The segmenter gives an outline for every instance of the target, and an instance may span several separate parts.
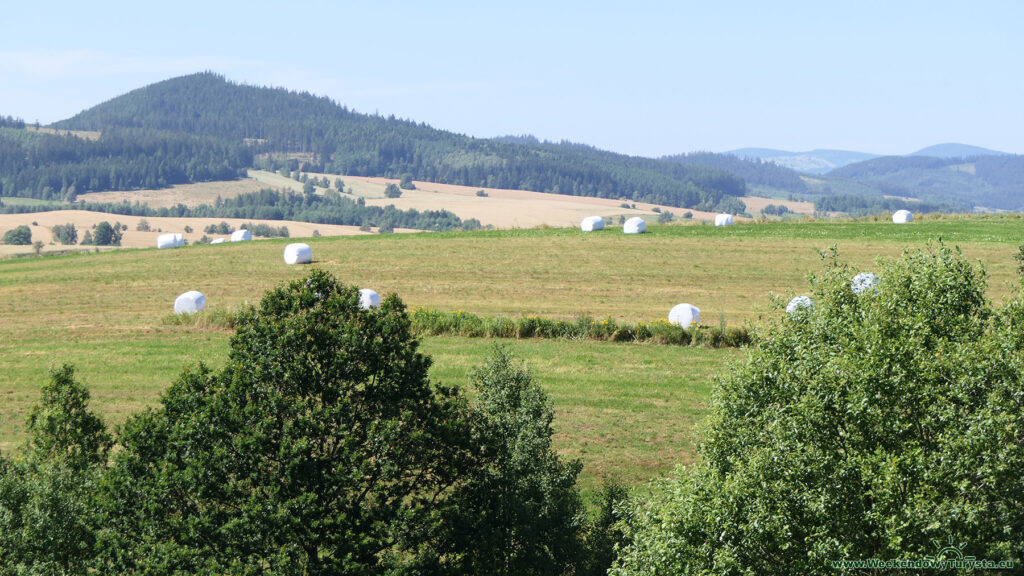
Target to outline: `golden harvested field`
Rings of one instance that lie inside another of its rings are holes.
[[[744,202],[749,213],[755,214],[761,211],[767,206],[771,204],[778,206],[786,206],[788,209],[797,214],[812,215],[815,211],[813,202],[803,202],[751,196],[744,196],[739,199]]]
[[[463,219],[476,218],[484,225],[492,225],[499,229],[528,228],[540,226],[561,227],[576,227],[584,217],[596,215],[616,218],[621,215],[657,218],[654,208],[673,213],[680,218],[689,211],[695,220],[713,221],[715,213],[629,201],[637,208],[623,208],[621,200],[544,193],[530,191],[475,187],[415,181],[416,190],[403,190],[401,198],[393,199],[386,198],[384,192],[386,185],[390,183],[398,184],[400,180],[376,177],[343,176],[328,174],[310,173],[310,177],[327,178],[332,184],[337,177],[343,179],[347,193],[350,189],[354,196],[365,198],[367,205],[385,206],[392,205],[399,209],[434,210],[446,209]],[[302,191],[302,183],[273,173],[262,171],[250,171],[251,177],[268,186]],[[477,196],[478,190],[485,190],[486,197]]]
[[[99,192],[78,195],[78,201],[102,203],[138,202],[154,208],[172,207],[181,204],[190,207],[214,204],[218,196],[224,199],[232,198],[245,193],[256,192],[267,186],[251,178],[234,181],[207,182],[181,185],[163,189]]]
[[[196,243],[204,234],[203,229],[210,224],[217,224],[224,220],[237,229],[244,222],[265,223],[276,228],[286,225],[292,238],[307,238],[312,236],[315,229],[323,236],[346,236],[371,234],[353,226],[341,226],[289,221],[281,221],[205,218],[168,218],[127,216],[77,210],[58,211],[23,214],[0,214],[0,237],[8,230],[21,225],[28,225],[32,232],[32,241],[42,241],[45,245],[43,252],[57,252],[71,250],[94,250],[92,246],[65,246],[53,242],[52,226],[73,223],[78,230],[80,242],[85,231],[102,221],[113,223],[120,222],[129,228],[123,233],[121,248],[150,248],[156,246],[156,238],[162,233],[182,233],[189,243]],[[32,246],[14,246],[0,245],[0,256],[32,253]],[[137,231],[136,228],[141,220],[146,220],[151,228],[150,232]],[[194,230],[190,233],[184,232],[187,225]],[[214,239],[224,235],[207,235]]]

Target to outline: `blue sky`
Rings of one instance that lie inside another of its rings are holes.
[[[391,114],[478,137],[529,133],[543,139],[577,141],[624,153],[653,156],[701,150],[722,151],[743,147],[793,149],[832,148],[898,155],[943,142],[959,142],[1024,154],[1024,1],[819,1],[533,2],[342,2],[215,2],[50,2],[42,0],[4,6],[5,31],[0,37],[0,113],[49,124],[137,87],[188,73],[211,69],[234,81],[287,88],[327,96],[360,112]]]

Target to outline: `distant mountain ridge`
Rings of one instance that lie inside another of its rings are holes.
[[[946,159],[959,158],[965,158],[983,156],[997,156],[1008,155],[1008,153],[993,150],[976,146],[957,143],[945,143],[927,147],[912,153],[908,156],[921,156],[934,157]]]
[[[839,150],[819,149],[803,152],[795,152],[764,148],[743,148],[725,153],[749,160],[767,160],[790,169],[811,174],[823,174],[842,166],[875,158],[880,155],[862,152]]]
[[[812,174],[824,174],[845,166],[884,156],[879,154],[855,151],[819,149],[802,152],[796,152],[767,148],[742,148],[724,153],[751,160],[767,160],[797,171]],[[1007,155],[1007,153],[971,145],[956,143],[946,143],[926,147],[904,156],[923,156],[947,159],[995,155]]]

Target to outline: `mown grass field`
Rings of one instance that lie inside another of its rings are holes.
[[[902,227],[883,222],[820,222],[752,224],[721,228],[709,226],[652,226],[644,236],[625,236],[614,229],[588,235],[572,229],[523,230],[309,239],[317,265],[353,285],[399,294],[407,304],[483,314],[570,316],[580,314],[634,321],[662,318],[674,304],[687,301],[701,308],[703,323],[759,324],[781,313],[770,304],[773,293],[785,299],[805,291],[807,273],[820,267],[819,250],[836,244],[843,259],[869,271],[873,261],[941,238],[983,263],[989,273],[990,297],[998,300],[1009,294],[1015,281],[1013,256],[1024,241],[1024,220],[1005,217],[921,221]],[[287,240],[264,241],[188,247],[172,251],[134,250],[0,261],[0,451],[13,451],[24,437],[23,422],[49,367],[71,361],[92,391],[95,405],[113,424],[153,403],[185,365],[201,361],[216,366],[226,358],[229,332],[163,324],[177,294],[194,288],[206,294],[211,310],[256,303],[267,288],[304,275],[309,268],[285,266],[280,255]],[[530,365],[555,402],[557,441],[562,453],[584,459],[584,486],[590,491],[606,476],[637,484],[694,458],[695,436],[716,377],[745,356],[744,350],[553,340],[502,340]],[[423,350],[434,358],[433,378],[449,384],[466,382],[469,371],[482,362],[493,343],[479,338],[435,337],[424,339]]]

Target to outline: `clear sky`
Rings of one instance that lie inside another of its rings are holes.
[[[246,84],[278,86],[327,96],[360,112],[388,114],[479,137],[528,133],[549,141],[566,139],[624,153],[653,156],[701,150],[724,151],[747,146],[799,151],[822,147],[901,155],[937,143],[958,142],[1024,154],[1024,2],[1015,0],[931,1],[881,0],[635,1],[400,2],[384,0],[341,1],[235,2],[178,0],[174,2],[13,0],[5,3],[0,48],[0,113],[49,124],[135,88],[176,76],[209,69]]]

